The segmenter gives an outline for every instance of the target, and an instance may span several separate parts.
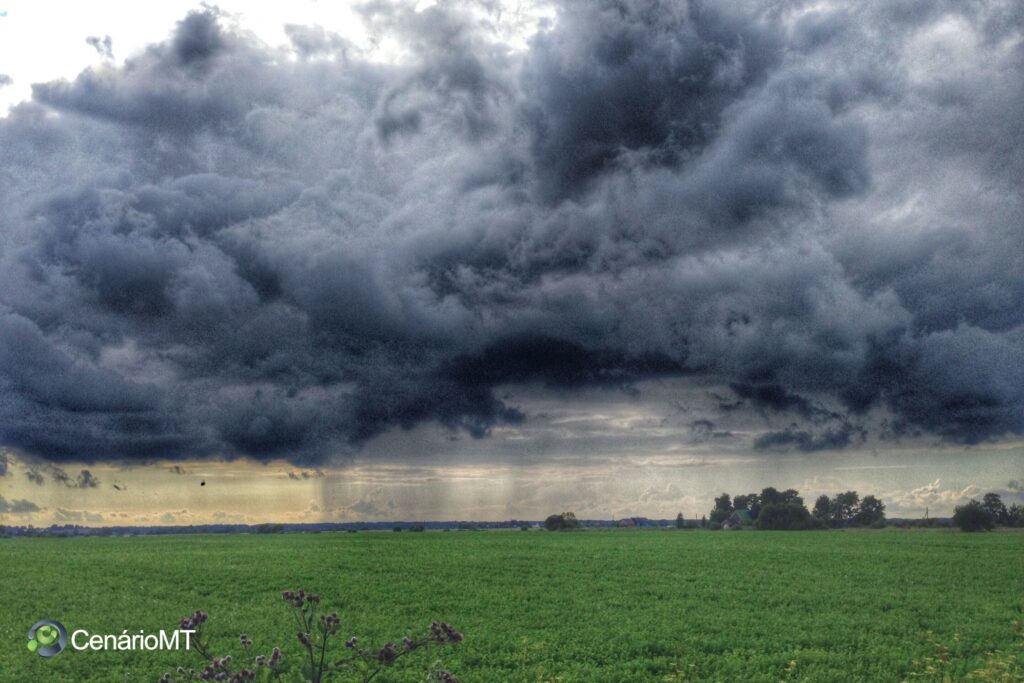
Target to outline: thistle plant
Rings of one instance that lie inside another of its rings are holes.
[[[337,644],[341,620],[336,612],[319,614],[320,595],[302,590],[281,592],[281,597],[290,609],[300,653],[286,661],[280,647],[273,647],[269,655],[252,654],[253,642],[247,634],[240,634],[238,640],[245,653],[245,657],[214,656],[204,627],[209,617],[208,613],[198,610],[180,620],[180,629],[193,631],[190,645],[204,660],[202,669],[178,667],[175,674],[168,672],[159,679],[159,683],[170,683],[183,680],[203,680],[243,683],[251,681],[276,681],[288,672],[294,678],[296,672],[311,683],[324,683],[328,681],[355,681],[369,683],[400,659],[416,651],[426,650],[433,645],[454,645],[464,640],[462,634],[446,623],[434,621],[419,638],[404,637],[399,644],[388,641],[378,648],[362,646],[354,635],[342,644]],[[458,679],[446,670],[433,670],[429,679],[443,683],[458,683]]]

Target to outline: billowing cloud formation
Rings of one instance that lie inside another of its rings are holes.
[[[766,436],[762,447],[836,448],[861,439],[859,416],[876,407],[891,412],[891,434],[922,430],[968,444],[1024,432],[1024,216],[1021,111],[1024,107],[1024,12],[1016,2],[899,4],[884,2],[753,8],[740,3],[609,1],[564,4],[521,52],[502,45],[494,16],[480,16],[453,2],[416,12],[408,4],[372,3],[366,17],[378,34],[393,34],[410,53],[400,66],[369,60],[350,44],[317,28],[288,27],[295,48],[286,53],[224,28],[213,11],[189,14],[167,39],[124,64],[89,68],[72,81],[36,84],[33,98],[0,123],[0,444],[54,460],[246,455],[309,462],[352,448],[390,427],[433,421],[483,437],[496,425],[530,418],[494,392],[503,383],[537,383],[569,392],[584,385],[619,386],[646,378],[692,375],[734,388],[720,403],[791,412],[816,424],[814,433],[796,428]]]
[[[982,494],[982,489],[973,484],[967,486],[961,489],[942,489],[941,480],[937,479],[935,481],[908,491],[898,492],[893,492],[885,497],[886,500],[892,500],[898,507],[915,510],[930,507],[943,506],[947,509],[966,502],[972,498],[979,498]]]

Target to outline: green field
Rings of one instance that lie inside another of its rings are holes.
[[[67,652],[48,660],[26,651],[26,631],[36,620],[49,617],[96,634],[175,628],[180,617],[198,608],[210,612],[209,629],[222,654],[242,655],[237,634],[248,633],[261,653],[280,643],[286,657],[299,657],[299,647],[280,590],[303,587],[322,593],[325,607],[342,613],[341,635],[375,643],[418,632],[434,618],[450,622],[466,636],[462,645],[412,655],[375,681],[420,681],[437,658],[465,683],[504,681],[899,681],[924,665],[912,661],[935,654],[937,643],[950,646],[950,679],[959,680],[986,663],[986,651],[1016,648],[1013,621],[1024,619],[1024,533],[966,534],[954,531],[810,532],[733,532],[627,530],[560,533],[529,531],[196,536],[116,538],[7,539],[0,542],[5,578],[0,605],[0,681],[154,681],[162,672],[198,661],[194,652]]]

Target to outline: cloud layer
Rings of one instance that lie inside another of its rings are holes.
[[[505,384],[536,383],[564,391],[686,374],[732,387],[735,399],[797,416],[809,423],[761,437],[757,448],[833,449],[865,440],[857,419],[872,408],[890,412],[889,434],[923,431],[966,444],[1024,433],[1024,150],[1023,12],[1017,3],[865,3],[775,7],[627,0],[564,4],[520,52],[502,43],[499,16],[448,2],[417,13],[404,4],[372,3],[363,11],[374,32],[395,37],[410,53],[400,64],[380,63],[318,27],[288,27],[292,50],[265,47],[211,10],[184,17],[170,37],[117,67],[108,62],[66,81],[34,85],[34,97],[0,123],[0,444],[52,460],[243,455],[311,463],[351,449],[391,427],[434,421],[482,438],[496,425],[530,419],[494,391]]]

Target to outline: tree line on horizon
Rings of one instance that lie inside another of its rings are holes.
[[[812,510],[808,510],[798,491],[792,488],[780,491],[772,487],[766,487],[759,493],[740,494],[732,497],[726,492],[714,499],[714,505],[707,518],[713,529],[721,527],[736,513],[747,513],[739,516],[741,525],[766,530],[806,530],[826,528],[844,528],[849,526],[880,527],[885,525],[885,504],[874,495],[861,496],[855,491],[846,491],[831,497],[823,495],[817,499]]]
[[[1007,507],[1002,500],[1000,494],[993,492],[985,493],[981,502],[972,498],[968,503],[956,507],[953,518],[953,522],[964,531],[985,531],[990,530],[997,526],[1010,527],[1024,527],[1024,506],[1017,504]]]

